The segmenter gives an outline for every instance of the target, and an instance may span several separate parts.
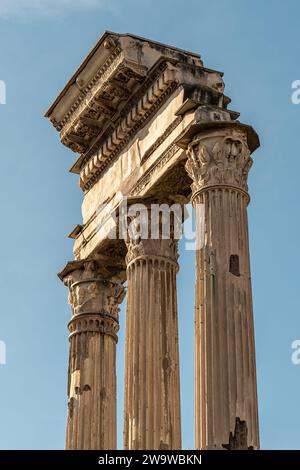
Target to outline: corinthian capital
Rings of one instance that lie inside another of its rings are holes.
[[[249,170],[253,162],[250,153],[247,141],[247,134],[244,129],[232,128],[226,128],[222,129],[215,129],[197,134],[189,145],[187,150],[188,158],[186,165],[186,170],[193,181],[192,186],[193,194],[207,186],[226,185],[236,187],[247,191],[247,179]]]
[[[73,316],[81,314],[98,314],[111,317],[118,321],[118,305],[123,301],[124,295],[124,286],[119,282],[114,282],[113,280],[105,279],[101,276],[101,269],[96,261],[86,261],[79,269],[75,269],[64,278],[64,283],[69,287],[69,304],[71,305]]]
[[[181,205],[176,203],[173,204],[169,201],[162,203],[156,201],[148,202],[132,205],[129,210],[129,221],[126,244],[127,248],[126,262],[127,266],[134,260],[138,258],[155,257],[167,258],[176,264],[178,257],[178,240],[181,235],[181,226],[183,218],[183,209]]]

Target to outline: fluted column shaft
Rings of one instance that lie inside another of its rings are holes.
[[[161,240],[148,240],[130,241],[128,245],[127,266],[127,280],[128,284],[127,295],[126,352],[125,378],[124,425],[124,449],[181,449],[180,397],[178,331],[176,285],[176,274],[178,270],[177,257],[177,242],[173,240]]]
[[[251,288],[247,213],[249,198],[247,192],[247,174],[252,163],[245,131],[236,129],[225,129],[197,135],[189,146],[187,170],[193,180],[193,204],[195,209],[198,244],[196,255],[195,345],[195,405],[196,449],[246,449],[259,447],[258,416],[254,335]]]
[[[86,262],[82,270],[75,270],[64,279],[69,288],[69,301],[72,307],[73,314],[69,326],[70,335],[68,397],[68,410],[66,448],[83,450],[94,449],[116,449],[116,349],[118,326],[118,304],[122,301],[124,293],[123,287],[120,283],[105,279],[100,276],[95,262]]]

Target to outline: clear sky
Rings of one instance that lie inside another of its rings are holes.
[[[255,162],[250,177],[251,200],[249,215],[256,340],[261,444],[262,448],[300,449],[300,367],[291,363],[291,343],[300,337],[299,224],[299,148],[300,106],[291,103],[291,83],[300,78],[300,2],[296,0],[204,0],[0,0],[0,77],[7,85],[7,105],[0,105],[1,202],[0,339],[7,345],[7,364],[0,367],[0,449],[62,449],[65,443],[67,356],[68,351],[67,324],[70,315],[65,288],[55,275],[72,256],[72,242],[66,236],[81,219],[80,207],[82,196],[76,176],[67,172],[76,156],[61,145],[57,133],[42,115],[104,30],[129,32],[200,53],[207,67],[225,71],[226,94],[232,97],[231,108],[241,112],[241,120],[254,126],[261,137],[261,148],[254,155]],[[193,448],[193,327],[194,253],[181,250],[181,270],[178,277],[181,367],[183,442],[185,448]],[[125,310],[123,305],[118,353],[118,423],[119,445],[122,445],[122,414]]]

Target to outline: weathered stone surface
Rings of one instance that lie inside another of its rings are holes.
[[[124,287],[119,281],[104,279],[95,261],[88,261],[80,268],[70,272],[63,280],[69,289],[69,300],[72,310],[72,318],[69,324],[70,341],[68,393],[68,415],[66,449],[116,449],[116,353],[117,333],[119,328],[118,313],[118,306],[124,299]]]
[[[106,32],[79,68],[46,114],[58,132],[62,143],[80,155],[70,170],[78,175],[83,194],[82,219],[69,234],[74,240],[74,260],[67,264],[59,276],[68,286],[73,315],[70,325],[70,367],[67,447],[77,449],[116,448],[115,352],[118,326],[118,307],[123,295],[122,282],[128,281],[126,341],[124,443],[127,449],[179,449],[181,445],[177,309],[176,293],[177,245],[172,229],[168,238],[121,238],[117,229],[122,225],[122,207],[125,197],[129,205],[154,201],[183,204],[192,199],[196,214],[197,241],[201,238],[201,219],[204,212],[204,246],[198,247],[196,254],[195,365],[196,415],[196,447],[203,449],[224,449],[255,448],[259,447],[255,364],[247,217],[248,192],[247,178],[252,162],[251,155],[260,144],[254,129],[238,122],[239,113],[227,109],[230,99],[225,96],[222,73],[205,68],[199,55],[132,35]]]
[[[184,51],[132,35],[121,35],[114,33],[105,33],[46,114],[58,131],[64,144],[81,155],[70,171],[80,174],[80,183],[85,193],[82,209],[83,219],[82,229],[75,238],[74,253],[76,259],[85,259],[105,247],[112,225],[102,204],[110,204],[113,209],[119,206],[123,196],[147,197],[151,191],[152,185],[167,177],[169,172],[185,154],[175,142],[194,120],[194,113],[199,105],[210,105],[218,109],[225,108],[230,101],[223,93],[224,87],[221,73],[205,68],[198,54]],[[113,108],[111,114],[98,109],[100,96],[101,102]],[[122,94],[119,87],[129,91]],[[90,117],[92,112],[94,123]]]
[[[178,260],[177,241],[172,237],[168,239],[127,239],[128,251],[126,258],[128,287],[127,292],[126,349],[125,380],[124,420],[124,448],[132,450],[141,449],[181,449],[181,443],[179,360],[178,327],[176,285],[176,276],[178,269],[177,258]]]
[[[247,444],[248,438],[248,432],[247,425],[246,421],[242,421],[238,418],[236,418],[236,421],[234,435],[231,431],[230,433],[229,440],[229,444],[223,444],[223,447],[228,450],[253,450],[252,446],[248,447],[248,442]]]
[[[249,169],[252,165],[245,127],[235,127],[214,129],[195,135],[188,147],[187,171],[192,179],[193,203],[196,213],[196,218],[203,217],[205,235],[203,246],[196,251],[195,362],[196,422],[196,448],[201,449],[222,449],[230,439],[229,448],[240,448],[231,442],[236,425],[236,417],[247,424],[247,441],[244,446],[257,449],[259,445],[255,356],[251,286],[247,214],[249,198],[247,191],[247,178]]]

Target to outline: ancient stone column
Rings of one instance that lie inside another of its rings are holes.
[[[116,449],[116,349],[118,326],[118,304],[123,300],[124,292],[123,286],[119,282],[103,278],[96,262],[87,260],[80,269],[76,269],[68,274],[64,279],[65,284],[69,287],[69,302],[72,308],[72,318],[69,324],[70,337],[68,396],[68,409],[66,449],[96,449]]]
[[[125,382],[124,419],[124,448],[129,450],[142,449],[181,449],[180,392],[179,369],[178,328],[176,286],[176,274],[178,270],[178,260],[177,242],[172,235],[163,240],[160,232],[159,239],[148,239],[141,237],[137,239],[129,238],[128,242],[127,267],[127,304]]]
[[[188,158],[186,169],[193,181],[192,188],[192,197],[197,223],[196,280],[195,331],[195,365],[196,449],[258,449],[259,443],[255,353],[250,271],[247,211],[249,199],[247,188],[247,175],[252,164],[247,139],[247,126],[235,124],[201,132],[194,137],[188,148]]]

